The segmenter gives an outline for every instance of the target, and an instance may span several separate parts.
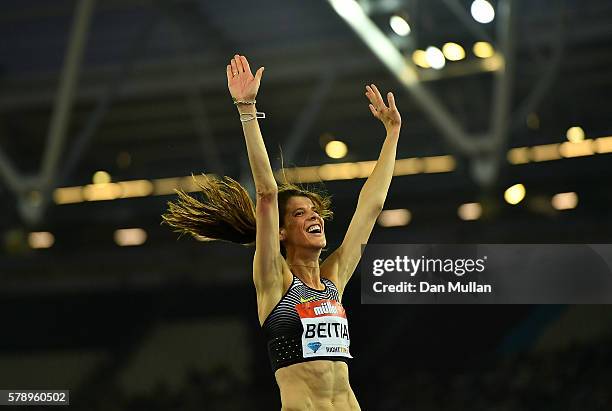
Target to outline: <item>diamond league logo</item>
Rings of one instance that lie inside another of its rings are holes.
[[[320,348],[322,344],[319,342],[311,342],[307,344],[308,348],[309,348],[314,352],[316,353],[319,348]]]

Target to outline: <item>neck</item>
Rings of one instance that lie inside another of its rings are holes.
[[[286,260],[293,274],[295,275],[303,282],[311,288],[320,289],[325,288],[320,279],[319,261],[320,251],[313,253],[299,253],[287,251],[287,256]]]

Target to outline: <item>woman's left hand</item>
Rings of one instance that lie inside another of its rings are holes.
[[[371,84],[372,85],[366,85],[366,96],[370,102],[369,107],[374,117],[380,120],[388,131],[401,128],[401,116],[395,104],[394,96],[390,91],[387,95],[388,107],[385,103],[379,91],[375,85]]]

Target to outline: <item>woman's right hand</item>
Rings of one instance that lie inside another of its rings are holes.
[[[231,95],[235,100],[242,101],[251,101],[255,100],[260,84],[261,79],[264,69],[264,67],[259,68],[254,77],[245,56],[236,55],[231,60],[231,65],[227,65],[227,71],[228,87]]]

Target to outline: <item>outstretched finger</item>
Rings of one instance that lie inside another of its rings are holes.
[[[397,109],[395,103],[395,101],[394,96],[392,92],[388,92],[387,96],[389,107],[392,109]]]
[[[371,87],[366,85],[366,92],[365,94],[366,96],[372,104],[376,103],[374,91],[370,88]]]
[[[245,72],[249,74],[252,74],[249,64],[245,56],[240,56],[240,60],[244,69]]]
[[[232,74],[232,70],[230,65],[227,65],[226,70],[226,71],[228,82],[232,79],[233,75]]]
[[[371,87],[373,90],[375,94],[377,102],[382,106],[386,107],[383,99],[376,85],[372,84]]]
[[[258,83],[260,82],[264,71],[264,67],[261,67],[256,71],[255,78]]]
[[[237,54],[234,57],[235,61],[236,59],[236,63],[238,70],[239,74],[245,71],[243,66],[241,56]]]
[[[231,59],[231,63],[232,75],[234,76],[238,75],[238,69],[237,64],[234,58]]]
[[[384,108],[385,106],[383,101],[378,98],[375,92],[372,88],[371,86],[366,86],[367,91],[366,94],[367,97],[372,104],[373,106],[376,110],[380,110]]]
[[[369,104],[369,108],[372,113],[374,117],[378,118],[378,114],[375,108],[372,104]]]

